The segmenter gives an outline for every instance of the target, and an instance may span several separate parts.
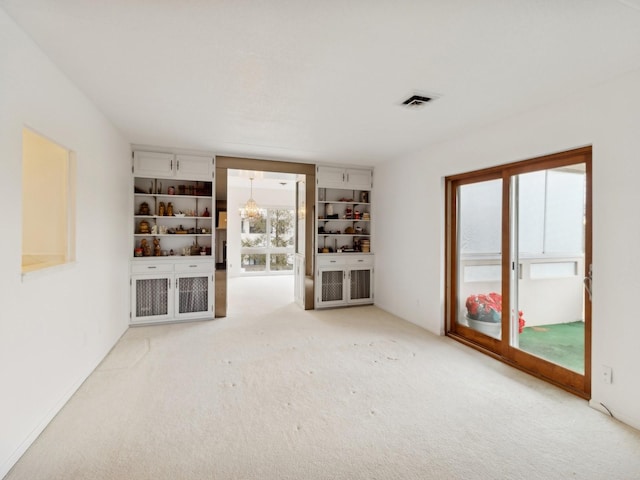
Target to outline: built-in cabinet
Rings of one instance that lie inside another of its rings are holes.
[[[185,155],[171,153],[135,151],[133,155],[132,252],[130,272],[131,276],[131,324],[137,324],[210,318],[214,316],[215,227],[215,201],[213,176],[215,160],[212,156]]]
[[[344,168],[329,166],[317,166],[316,223],[316,293],[315,304],[317,308],[373,303],[373,257],[371,245],[372,219],[371,205],[372,185],[372,169]]]
[[[372,185],[372,169],[347,168],[328,166],[317,166],[317,184],[327,188],[336,188],[362,190],[370,190]]]
[[[330,307],[361,304],[369,304],[373,302],[373,255],[328,255],[317,258],[317,283],[316,308]]]
[[[195,263],[190,260],[181,260],[173,262],[162,262],[147,264],[137,264],[132,267],[131,284],[132,289],[131,300],[131,323],[135,324],[185,320],[200,318],[213,318],[214,308],[214,266],[212,261]]]

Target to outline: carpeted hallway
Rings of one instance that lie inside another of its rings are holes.
[[[16,465],[6,479],[446,479],[637,479],[640,473],[640,433],[588,407],[586,402],[442,337],[438,337],[371,306],[321,311],[302,311],[278,282],[286,284],[288,276],[278,280],[258,278],[246,289],[230,280],[228,317],[213,321],[129,329],[115,348]]]

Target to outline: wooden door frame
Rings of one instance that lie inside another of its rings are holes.
[[[305,310],[314,309],[314,256],[314,223],[315,189],[316,164],[257,159],[240,157],[216,156],[216,168],[217,174],[227,176],[227,170],[231,169],[296,174],[305,174],[307,184],[306,195],[305,251],[310,253],[305,255],[305,274],[307,278],[305,285]],[[216,308],[216,315],[226,316],[226,289],[223,296],[224,305],[220,309]]]
[[[585,296],[585,355],[584,376],[557,365],[547,362],[509,345],[509,322],[502,322],[502,333],[500,341],[456,322],[457,306],[456,290],[458,285],[457,232],[457,200],[456,191],[459,186],[484,181],[502,179],[502,254],[501,269],[503,305],[510,305],[510,283],[504,280],[510,278],[510,260],[511,256],[510,233],[511,208],[510,201],[510,180],[514,175],[584,163],[586,176],[586,197],[585,214],[586,218],[584,263],[585,277],[592,262],[592,147],[588,146],[567,151],[471,172],[445,177],[445,335],[499,360],[562,388],[583,398],[591,399],[591,359],[592,305],[589,298]]]

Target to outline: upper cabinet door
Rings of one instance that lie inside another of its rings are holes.
[[[214,170],[214,157],[207,157],[191,155],[177,154],[176,157],[176,168],[175,177],[183,179],[201,180],[212,181]]]
[[[174,155],[169,153],[148,152],[140,151],[136,151],[134,154],[134,174],[137,176],[157,178],[170,178],[174,176],[175,164]]]
[[[317,183],[319,188],[337,188],[353,190],[371,190],[372,186],[372,169],[345,168],[328,166],[317,166]]]
[[[358,190],[371,190],[372,186],[372,171],[369,169],[346,169],[345,174],[345,179],[349,189]]]
[[[318,166],[317,169],[317,183],[319,187],[330,188],[345,188],[345,169],[340,167]]]
[[[210,157],[191,155],[139,151],[134,152],[134,175],[143,177],[160,178],[172,178],[188,180],[199,180],[212,181],[214,170],[214,158]]]

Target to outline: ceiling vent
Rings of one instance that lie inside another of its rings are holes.
[[[434,98],[422,95],[415,95],[415,94],[402,102],[402,105],[412,109],[416,109],[424,106],[428,102],[432,101]]]

